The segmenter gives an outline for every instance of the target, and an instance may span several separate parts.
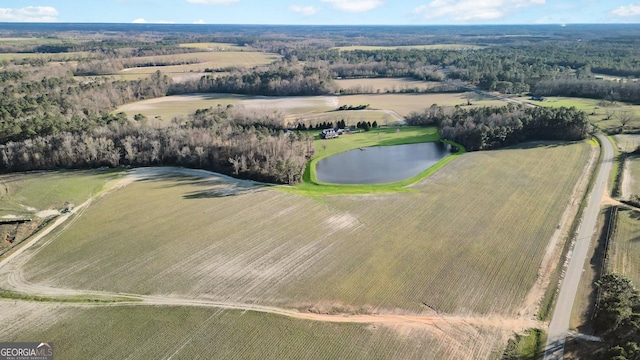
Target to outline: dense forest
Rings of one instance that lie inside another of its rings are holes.
[[[270,118],[261,118],[250,117],[226,108],[201,109],[190,115],[179,124],[161,128],[147,126],[143,123],[131,123],[121,116],[114,117],[122,121],[112,121],[107,124],[77,131],[66,130],[46,135],[38,135],[19,141],[8,141],[0,146],[0,169],[6,171],[19,171],[64,168],[82,168],[127,165],[131,166],[172,165],[202,168],[246,178],[275,183],[294,183],[300,181],[307,162],[314,152],[312,135],[289,132],[285,134],[280,123]]]
[[[335,93],[336,89],[327,69],[310,65],[304,65],[283,61],[267,66],[249,70],[245,69],[235,70],[228,74],[220,76],[212,75],[206,75],[195,81],[188,81],[173,85],[169,93],[174,94],[198,92],[231,93],[259,95],[282,96],[318,95]]]
[[[446,108],[434,105],[427,109],[422,113],[414,113],[406,119],[409,125],[432,126],[438,127],[441,138],[459,143],[469,151],[493,149],[522,142],[536,140],[568,140],[572,141],[584,139],[592,133],[593,129],[585,113],[574,108],[550,108],[517,106],[510,104],[503,107],[487,107],[464,109],[460,107]]]
[[[635,360],[640,359],[640,293],[628,278],[619,274],[612,273],[603,276],[597,283],[599,290],[599,299],[596,314],[594,320],[594,329],[604,340],[607,347],[607,354],[602,358],[621,360]]]

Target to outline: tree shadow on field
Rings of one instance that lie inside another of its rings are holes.
[[[187,192],[183,195],[183,199],[193,199],[216,198],[241,195],[265,190],[270,185],[264,184],[257,184],[244,180],[237,180],[220,176],[204,177],[194,175],[175,173],[168,173],[164,174],[159,174],[143,178],[136,181],[148,183],[158,183],[158,189],[163,189],[184,187],[186,186],[199,188],[193,191]]]
[[[527,142],[496,149],[497,150],[521,150],[547,148],[553,148],[564,147],[574,145],[582,141],[531,141]]]

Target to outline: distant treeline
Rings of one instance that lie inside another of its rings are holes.
[[[564,108],[527,107],[509,104],[503,107],[485,107],[466,109],[459,107],[449,108],[433,105],[422,113],[413,113],[407,119],[408,125],[437,126],[442,139],[454,141],[462,145],[469,151],[492,149],[533,140],[579,140],[584,139],[592,133],[592,127],[585,113],[574,108]]]
[[[247,69],[236,70],[227,75],[206,75],[199,79],[176,84],[171,87],[170,94],[201,92],[235,93],[242,94],[279,96],[312,95],[317,95],[334,93],[336,89],[327,69],[313,66],[287,62],[285,61],[251,70]]]
[[[120,165],[141,166],[153,166],[170,165],[203,168],[244,178],[277,183],[294,183],[300,181],[307,162],[314,152],[313,137],[307,134],[293,133],[285,134],[274,119],[248,117],[224,108],[198,110],[181,122],[165,128],[155,128],[140,124],[133,124],[126,121],[113,121],[109,124],[75,132],[64,131],[49,135],[38,135],[22,141],[9,141],[0,146],[0,171],[19,171],[66,168],[93,168],[103,166],[115,167]]]
[[[620,82],[622,81],[596,81],[576,79],[567,79],[563,80],[547,80],[539,82],[535,88],[536,95],[551,96],[556,96],[583,97],[597,99],[602,99],[612,101],[620,101],[640,104],[640,82],[634,81]]]

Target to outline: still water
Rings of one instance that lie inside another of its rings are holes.
[[[323,159],[318,162],[316,168],[316,177],[321,182],[341,184],[373,184],[394,182],[409,178],[422,172],[450,154],[450,146],[439,142],[372,147],[352,150]]]

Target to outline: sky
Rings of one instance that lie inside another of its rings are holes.
[[[297,24],[320,25],[422,25],[463,24],[559,24],[582,23],[640,23],[640,0],[559,0],[0,0],[0,22],[91,22],[124,23],[241,24]]]

